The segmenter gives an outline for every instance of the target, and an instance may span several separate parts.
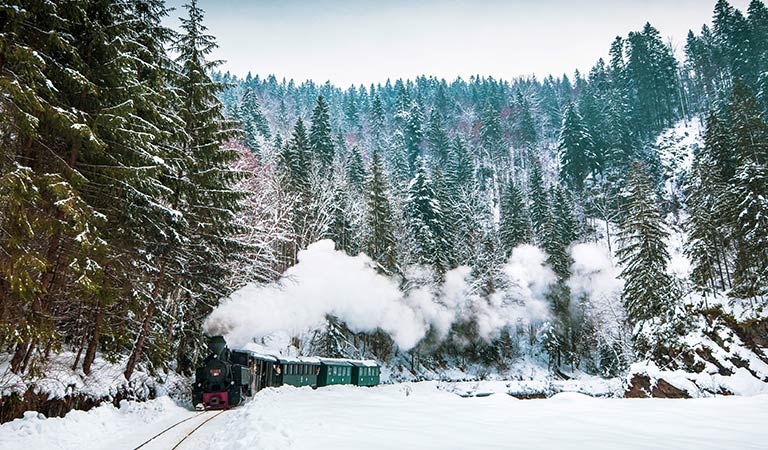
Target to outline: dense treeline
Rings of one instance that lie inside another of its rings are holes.
[[[179,35],[160,24],[168,12],[160,0],[90,1],[8,1],[0,4],[0,112],[0,249],[0,347],[12,352],[11,371],[31,374],[51,352],[73,349],[77,355],[74,365],[88,374],[97,351],[113,357],[127,357],[125,375],[129,380],[137,364],[147,356],[154,365],[177,361],[187,371],[200,337],[200,323],[218,299],[229,292],[227,262],[249,246],[232,238],[239,230],[234,217],[243,195],[233,188],[240,177],[231,167],[238,154],[220,144],[235,135],[236,128],[224,119],[222,106],[216,96],[222,88],[207,75],[217,65],[205,59],[215,45],[202,23],[202,12],[193,2],[187,6]]]
[[[651,24],[611,42],[608,61],[600,59],[587,74],[506,81],[483,77],[448,81],[426,77],[348,88],[248,76],[243,79],[216,71],[217,62],[205,59],[216,44],[203,25],[203,12],[191,2],[178,34],[160,25],[167,12],[161,0],[6,1],[0,8],[0,238],[0,347],[12,352],[11,370],[29,373],[52,352],[71,348],[86,375],[97,351],[126,359],[127,378],[141,361],[155,368],[172,362],[187,371],[200,341],[200,323],[220,298],[247,281],[271,281],[295,261],[299,250],[325,237],[350,254],[365,253],[407,290],[440,283],[449,270],[464,265],[471,267],[474,291],[489,298],[504,288],[503,266],[516,246],[532,243],[544,250],[559,282],[548,294],[552,320],[524,329],[507,329],[487,343],[472,320],[454,325],[447,340],[428,337],[408,355],[412,364],[478,363],[503,367],[526,350],[544,351],[553,369],[578,367],[596,373],[615,373],[636,357],[672,358],[687,321],[682,299],[687,288],[668,275],[667,214],[681,215],[690,238],[687,249],[694,266],[691,283],[706,297],[725,290],[759,308],[764,305],[768,237],[765,168],[768,145],[768,13],[761,0],[752,0],[746,15],[721,0],[715,6],[713,27],[689,34],[682,63]],[[609,321],[587,299],[573,298],[568,283],[573,243],[604,239],[616,255],[626,282],[617,313]],[[706,138],[685,181],[684,209],[664,192],[666,177],[655,141],[660,132],[682,120],[706,117]],[[353,335],[338,318],[328,317],[328,327],[314,342],[316,350],[331,357],[353,351],[359,338],[374,355],[387,359],[394,347],[385,335]]]
[[[489,345],[478,338],[475,323],[456,325],[447,343],[425,342],[413,352],[426,363],[438,365],[450,358],[502,365],[522,349],[521,340],[537,343],[547,352],[552,365],[611,371],[638,355],[674,353],[675,338],[686,331],[682,298],[688,290],[669,274],[667,214],[682,215],[691,237],[689,252],[694,264],[693,285],[709,294],[729,288],[733,298],[750,298],[762,305],[761,244],[763,214],[761,167],[735,168],[743,160],[729,155],[756,150],[764,140],[766,49],[765,5],[752,1],[747,16],[720,0],[715,7],[713,32],[705,25],[700,36],[690,33],[681,63],[651,24],[617,39],[609,47],[609,61],[599,60],[588,74],[503,81],[481,77],[451,81],[427,77],[346,88],[248,76],[243,79],[217,72],[214,78],[233,87],[221,93],[230,115],[244,123],[244,143],[278,183],[291,216],[282,223],[283,242],[272,261],[293,265],[298,250],[319,238],[330,238],[351,255],[363,251],[379,263],[382,271],[400,277],[405,289],[440,281],[445,272],[460,265],[471,266],[477,291],[487,296],[503,288],[502,268],[514,247],[528,242],[544,249],[561,282],[549,295],[554,319],[535,330],[510,330]],[[626,279],[622,301],[634,345],[598,338],[602,333],[583,301],[571,297],[567,284],[571,262],[568,249],[573,243],[607,238]],[[663,190],[668,175],[659,158],[656,136],[678,122],[711,115],[728,117],[720,131],[727,142],[713,143],[709,125],[706,146],[697,153],[693,174],[683,173],[687,197],[682,205]],[[729,168],[732,188],[702,172],[702,162],[714,144],[722,154],[709,165]],[[430,280],[408,278],[414,264],[431,268]],[[339,321],[330,317],[328,334],[342,340]],[[712,218],[712,205],[722,210],[720,218]],[[755,219],[743,225],[744,213]],[[325,335],[322,348],[330,348]]]

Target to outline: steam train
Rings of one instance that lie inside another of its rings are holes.
[[[209,354],[204,361],[203,365],[196,370],[192,393],[193,403],[197,409],[225,409],[237,406],[260,390],[269,387],[276,387],[284,385],[318,387],[341,384],[350,384],[360,386],[374,386],[380,383],[380,368],[374,361],[311,357],[292,358],[270,355],[264,355],[241,349],[230,350],[222,336],[213,336],[208,339]]]

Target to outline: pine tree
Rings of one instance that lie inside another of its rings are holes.
[[[730,287],[729,236],[731,232],[728,222],[727,196],[728,188],[723,176],[724,167],[717,163],[718,146],[720,145],[717,139],[721,132],[720,122],[715,115],[710,115],[707,121],[704,147],[695,155],[690,179],[687,188],[687,203],[689,215],[686,225],[689,239],[686,246],[686,253],[692,264],[691,278],[698,291],[706,295]]]
[[[518,137],[523,147],[530,152],[535,146],[538,140],[536,126],[531,110],[530,102],[518,91],[516,98],[516,102],[519,109],[519,114],[516,121],[516,128]]]
[[[546,222],[549,209],[549,202],[543,182],[540,164],[535,159],[529,176],[528,184],[529,196],[529,208],[532,226],[533,235],[535,241],[540,242],[541,237],[540,235]]]
[[[597,163],[594,151],[594,143],[591,134],[584,124],[581,116],[573,104],[569,104],[566,108],[560,135],[558,147],[560,151],[561,165],[561,179],[570,187],[578,192],[582,190],[587,176],[596,169]]]
[[[349,184],[358,192],[362,192],[365,182],[367,176],[365,166],[358,146],[354,146],[351,151],[346,163],[346,173]]]
[[[239,108],[239,115],[238,119],[241,121],[244,132],[244,140],[247,147],[258,154],[260,150],[257,137],[257,133],[262,135],[264,139],[271,139],[271,133],[267,121],[262,112],[260,104],[255,89],[247,88],[244,93]]]
[[[311,173],[310,146],[303,122],[300,118],[296,123],[291,138],[283,148],[279,156],[279,168],[281,175],[281,182],[286,190],[296,199],[296,206],[291,213],[292,218],[295,247],[289,251],[290,257],[295,258],[297,250],[309,244],[305,238],[307,234],[306,229],[311,207],[312,197],[312,188],[310,178]]]
[[[182,100],[180,115],[184,122],[188,138],[183,148],[186,156],[180,175],[189,182],[179,186],[178,195],[184,200],[178,207],[185,211],[188,222],[196,225],[189,230],[186,261],[188,277],[184,282],[185,294],[180,294],[188,304],[189,316],[185,317],[178,338],[179,354],[182,354],[195,344],[195,331],[210,312],[212,301],[230,293],[225,281],[229,269],[224,263],[226,258],[235,258],[243,249],[242,244],[230,238],[240,230],[233,220],[244,194],[232,188],[241,176],[229,168],[238,156],[235,151],[223,146],[224,141],[234,136],[235,129],[232,123],[225,120],[223,106],[216,96],[222,91],[223,86],[211,80],[208,74],[219,62],[205,59],[216,48],[215,37],[206,34],[207,29],[203,24],[203,12],[194,0],[185,6],[189,17],[181,19],[182,33],[176,45],[177,59],[180,69],[179,95]],[[125,376],[130,380],[147,335],[148,327],[143,325],[126,367]],[[150,321],[158,299],[154,298],[150,303],[145,324]]]
[[[509,257],[513,248],[530,241],[530,223],[522,194],[511,178],[507,187],[502,196],[500,208],[501,217],[499,227],[499,237],[505,256]]]
[[[502,139],[503,135],[498,111],[496,107],[491,101],[487,101],[480,119],[480,129],[479,131],[481,146],[486,157],[496,160],[505,156]]]
[[[383,164],[377,151],[374,151],[367,183],[367,215],[366,224],[367,232],[365,236],[364,252],[388,271],[393,272],[397,269],[396,246],[394,235],[394,219],[391,204],[388,195],[386,177]]]
[[[675,116],[679,105],[677,69],[677,63],[670,48],[664,44],[658,31],[647,22],[642,31],[630,33],[626,42],[627,54],[627,61],[624,68],[625,81],[627,81],[630,104],[634,120],[642,133],[648,137],[670,123]]]
[[[447,134],[444,129],[443,119],[438,109],[433,109],[430,116],[429,128],[427,136],[429,151],[437,166],[447,163],[450,144]]]
[[[346,125],[348,131],[352,133],[358,133],[360,130],[360,125],[359,112],[356,88],[352,86],[345,95],[344,110]]]
[[[316,105],[312,114],[311,125],[309,133],[309,144],[314,160],[318,162],[322,171],[329,170],[333,162],[335,152],[334,147],[328,107],[322,95],[317,98]]]
[[[474,180],[475,164],[467,149],[463,141],[457,136],[453,141],[449,151],[449,157],[447,174],[448,182],[453,188],[455,196],[459,189],[467,189],[472,186]]]
[[[755,98],[744,83],[737,79],[734,85],[729,111],[729,132],[738,163],[730,196],[732,210],[731,217],[737,248],[734,275],[733,295],[742,298],[752,298],[764,295],[765,291],[764,285],[768,275],[766,268],[768,261],[768,190],[768,168],[768,125],[762,118]]]
[[[385,113],[380,95],[377,93],[374,97],[371,109],[369,121],[371,141],[371,147],[375,150],[381,151],[383,149],[383,145],[385,133]]]
[[[617,253],[622,267],[622,276],[625,281],[622,297],[627,311],[630,324],[634,326],[656,319],[663,320],[670,315],[675,304],[671,287],[671,279],[666,269],[670,257],[665,242],[668,234],[663,225],[655,193],[645,167],[637,162],[631,165],[626,193],[627,201],[627,216],[621,227],[619,238],[620,249]]]
[[[423,128],[423,117],[420,105],[414,101],[411,105],[405,117],[405,122],[403,128],[403,135],[410,176],[414,175],[418,169],[417,162],[422,156],[422,143],[424,139]]]
[[[414,244],[414,255],[417,263],[430,264],[440,275],[448,269],[449,264],[447,251],[448,245],[447,239],[445,215],[434,188],[433,181],[428,175],[423,162],[419,157],[416,162],[417,168],[416,174],[409,184],[408,191],[407,207],[408,225]]]

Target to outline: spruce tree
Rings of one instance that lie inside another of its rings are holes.
[[[333,162],[335,153],[329,113],[328,107],[322,95],[318,96],[316,104],[312,114],[310,131],[309,132],[309,145],[311,149],[314,160],[318,162],[322,171],[329,170]]]
[[[543,182],[540,163],[534,159],[528,181],[529,208],[534,239],[537,243],[541,241],[541,234],[547,219],[549,208],[549,200]]]
[[[397,268],[396,245],[394,234],[395,226],[391,203],[389,197],[384,166],[378,152],[374,151],[367,183],[367,190],[366,231],[364,239],[364,252],[388,271],[393,273]]]
[[[289,258],[295,259],[298,250],[310,243],[306,242],[307,230],[307,225],[311,211],[312,196],[310,146],[303,122],[300,118],[296,123],[290,140],[286,143],[279,155],[279,168],[283,189],[294,197],[296,203],[291,212],[291,218],[294,237],[294,247],[289,250]]]
[[[427,136],[429,152],[437,165],[442,165],[446,163],[448,159],[448,155],[450,144],[447,134],[444,129],[443,119],[438,109],[433,109],[430,116],[429,128]]]
[[[246,88],[239,106],[239,115],[238,119],[241,121],[244,132],[244,140],[247,147],[258,154],[260,150],[257,137],[257,133],[267,140],[271,139],[271,133],[267,121],[262,112],[259,100],[255,90],[251,88]]]
[[[185,156],[179,171],[185,182],[178,187],[179,207],[193,226],[189,229],[186,261],[189,277],[185,282],[185,294],[180,295],[188,304],[189,314],[182,323],[186,325],[177,337],[180,355],[197,344],[194,331],[211,311],[212,301],[230,293],[225,281],[229,269],[224,263],[226,258],[236,258],[243,246],[231,238],[239,229],[233,220],[244,194],[233,189],[234,184],[240,179],[240,175],[229,168],[238,155],[234,150],[224,147],[223,143],[235,135],[233,123],[224,120],[224,109],[217,96],[223,89],[222,85],[212,81],[208,74],[219,62],[205,59],[216,48],[215,37],[206,34],[207,29],[203,24],[203,12],[194,0],[185,6],[188,16],[181,19],[182,34],[176,44],[177,62],[180,68],[179,95],[182,100],[180,115],[184,122],[187,139],[182,148]],[[147,323],[151,320],[158,298],[151,301],[139,335],[126,367],[125,376],[129,379],[141,354],[148,332]]]
[[[485,156],[494,160],[498,161],[501,157],[505,156],[502,139],[503,134],[499,117],[499,113],[496,106],[491,101],[487,101],[481,115],[480,122],[480,129],[479,131],[481,146],[484,152]]]
[[[352,187],[358,192],[362,192],[367,175],[363,159],[358,146],[354,146],[351,151],[346,163],[346,172],[347,180]]]
[[[522,193],[517,187],[511,178],[507,187],[503,193],[501,200],[500,211],[499,237],[505,256],[508,258],[512,250],[519,245],[530,241],[530,222]]]
[[[688,231],[688,241],[686,245],[686,254],[691,260],[691,280],[698,291],[705,295],[712,294],[730,286],[728,248],[727,243],[728,229],[720,218],[722,214],[724,195],[727,191],[727,186],[722,179],[721,170],[712,156],[712,148],[706,145],[695,155],[691,175],[687,189],[688,195],[686,200],[689,216],[686,224]]]
[[[386,132],[385,125],[385,114],[384,109],[380,95],[377,93],[374,97],[371,107],[369,122],[370,130],[371,142],[370,144],[372,149],[380,151],[383,150],[384,137]]]
[[[445,273],[449,264],[447,251],[448,247],[447,236],[447,229],[443,207],[440,203],[432,181],[421,158],[416,160],[417,170],[416,174],[409,184],[406,210],[408,225],[415,246],[414,251],[415,262],[429,264],[440,274]]]
[[[596,156],[594,152],[594,143],[591,133],[586,127],[581,116],[573,104],[569,104],[566,108],[560,135],[558,147],[560,151],[561,167],[561,179],[570,187],[578,192],[583,189],[585,179],[596,167]]]
[[[530,103],[519,90],[516,97],[516,102],[519,109],[519,113],[516,120],[516,129],[518,137],[523,148],[530,152],[535,146],[538,140],[536,126],[531,109]]]
[[[403,126],[403,134],[406,153],[407,157],[410,177],[414,175],[418,169],[416,161],[422,158],[422,143],[424,139],[423,126],[424,121],[420,105],[414,101],[410,106],[408,112],[405,116],[405,122]]]
[[[656,319],[664,321],[671,314],[675,302],[673,298],[671,278],[666,269],[669,259],[669,255],[665,241],[668,235],[663,224],[655,192],[646,169],[642,163],[636,162],[631,165],[625,197],[627,201],[627,217],[621,225],[619,237],[619,249],[617,253],[622,269],[622,277],[625,281],[622,297],[627,312],[630,325],[635,326]]]
[[[731,216],[737,248],[734,275],[733,295],[742,298],[754,298],[765,294],[765,281],[768,276],[766,265],[768,259],[768,181],[768,125],[762,118],[755,98],[744,83],[737,79],[734,85],[729,111],[729,132],[736,154],[738,164],[730,193]]]

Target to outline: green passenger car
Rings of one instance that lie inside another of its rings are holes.
[[[319,360],[312,358],[279,358],[279,362],[281,366],[282,384],[289,385],[300,387],[305,386],[318,387],[318,375],[320,371],[320,364]]]
[[[352,372],[351,383],[358,386],[375,386],[379,384],[380,380],[380,371],[378,365],[373,361],[356,361],[349,361],[353,365]]]
[[[320,358],[320,370],[317,382],[317,386],[324,386],[342,384],[351,384],[353,364],[345,360],[324,358]]]

